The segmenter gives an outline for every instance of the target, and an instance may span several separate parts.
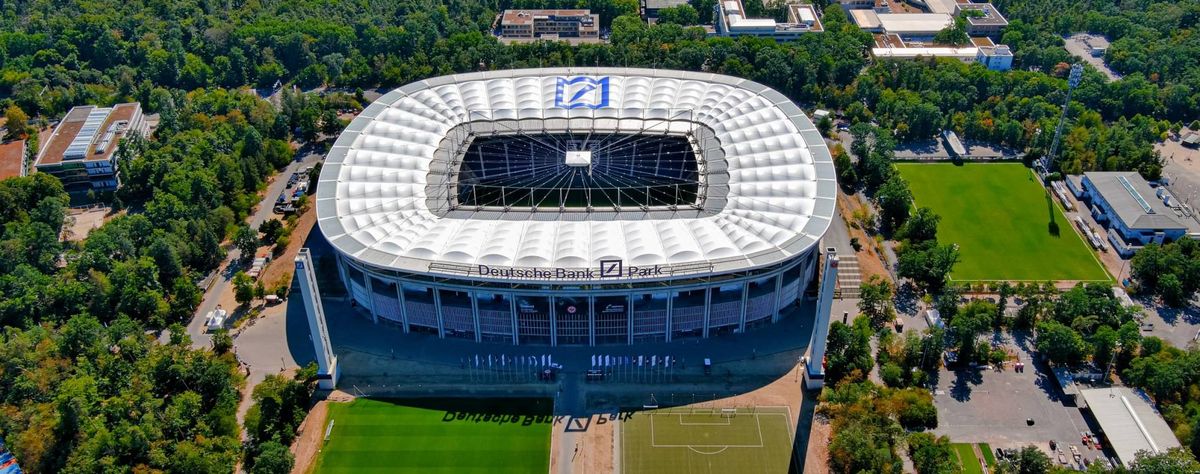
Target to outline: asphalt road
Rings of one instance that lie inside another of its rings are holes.
[[[220,266],[218,272],[214,275],[192,320],[186,328],[195,348],[211,347],[211,338],[205,330],[204,323],[205,316],[217,307],[220,297],[228,288],[234,275],[239,268],[234,264],[240,257],[240,251],[235,248],[229,250],[226,258]],[[300,151],[301,155],[283,170],[275,175],[264,196],[248,219],[248,224],[255,229],[273,215],[272,209],[275,199],[287,186],[288,177],[294,172],[312,166],[323,159],[324,154],[310,151],[306,148]]]

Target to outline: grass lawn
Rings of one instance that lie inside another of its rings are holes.
[[[313,473],[523,473],[548,471],[551,422],[551,401],[526,399],[450,400],[378,400],[361,398],[349,403],[330,404],[328,421],[334,424],[329,440],[323,445]]]
[[[938,239],[943,243],[959,244],[960,260],[951,273],[951,279],[958,281],[1007,280],[1011,281],[1052,280],[1111,281],[1110,277],[1058,205],[1044,189],[1031,171],[1017,163],[991,164],[970,163],[960,166],[950,163],[897,163],[897,168],[910,185],[917,206],[931,207],[941,218]]]
[[[720,410],[683,408],[640,412],[622,423],[621,434],[622,469],[625,474],[641,473],[666,474],[676,473],[787,472],[791,461],[792,441],[791,416],[786,407],[740,408],[736,416],[723,416]]]
[[[978,446],[989,469],[991,470],[995,470],[997,466],[997,461],[995,457],[994,452],[988,443],[979,443]]]
[[[973,445],[966,443],[954,443],[950,445],[959,458],[960,464],[962,468],[961,472],[965,474],[982,474],[983,470],[974,451]]]

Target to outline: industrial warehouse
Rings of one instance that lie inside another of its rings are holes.
[[[587,68],[510,70],[439,77],[413,83],[384,95],[353,121],[331,149],[317,185],[318,226],[337,252],[339,272],[354,303],[368,311],[374,321],[443,337],[512,344],[569,345],[627,344],[709,337],[751,330],[779,320],[817,277],[819,241],[829,227],[835,208],[835,173],[829,151],[810,119],[782,94],[751,81],[719,75],[665,70]]]

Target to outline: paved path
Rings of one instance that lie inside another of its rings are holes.
[[[221,264],[217,273],[210,277],[211,281],[197,310],[195,315],[186,328],[195,348],[211,347],[211,338],[204,328],[204,318],[208,313],[216,308],[222,295],[229,290],[232,279],[238,268],[231,264],[240,258],[240,251],[233,247],[228,253],[225,260]],[[272,210],[275,198],[287,187],[288,177],[297,170],[314,165],[323,158],[323,154],[309,153],[296,159],[273,177],[262,199],[246,221],[254,230],[273,215]]]

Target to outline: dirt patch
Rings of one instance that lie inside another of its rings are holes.
[[[863,282],[867,280],[871,275],[878,275],[889,281],[891,280],[890,274],[886,269],[880,246],[873,237],[868,235],[856,221],[855,216],[867,211],[875,214],[873,208],[863,201],[860,195],[848,195],[839,190],[837,203],[840,214],[845,221],[851,237],[857,240],[861,245],[861,250],[856,253]]]
[[[296,460],[291,474],[305,474],[315,469],[315,462],[324,441],[324,433],[328,412],[328,403],[344,403],[352,401],[355,397],[347,393],[339,391],[334,391],[324,400],[318,401],[312,408],[298,429],[298,434],[290,449]]]
[[[68,220],[63,231],[63,240],[70,241],[81,241],[85,239],[91,231],[101,226],[109,220],[125,212],[117,213],[111,213],[112,209],[108,206],[96,206],[85,208],[73,208],[68,210],[67,214]]]
[[[290,279],[295,270],[294,260],[305,243],[316,222],[315,206],[311,206],[308,210],[299,216],[296,226],[292,231],[288,245],[284,252],[274,257],[261,274],[260,278],[268,288],[284,277]]]
[[[831,425],[822,417],[816,416],[813,421],[810,433],[809,443],[807,447],[804,474],[822,474],[830,472],[828,461],[828,446],[830,442],[832,432]]]

